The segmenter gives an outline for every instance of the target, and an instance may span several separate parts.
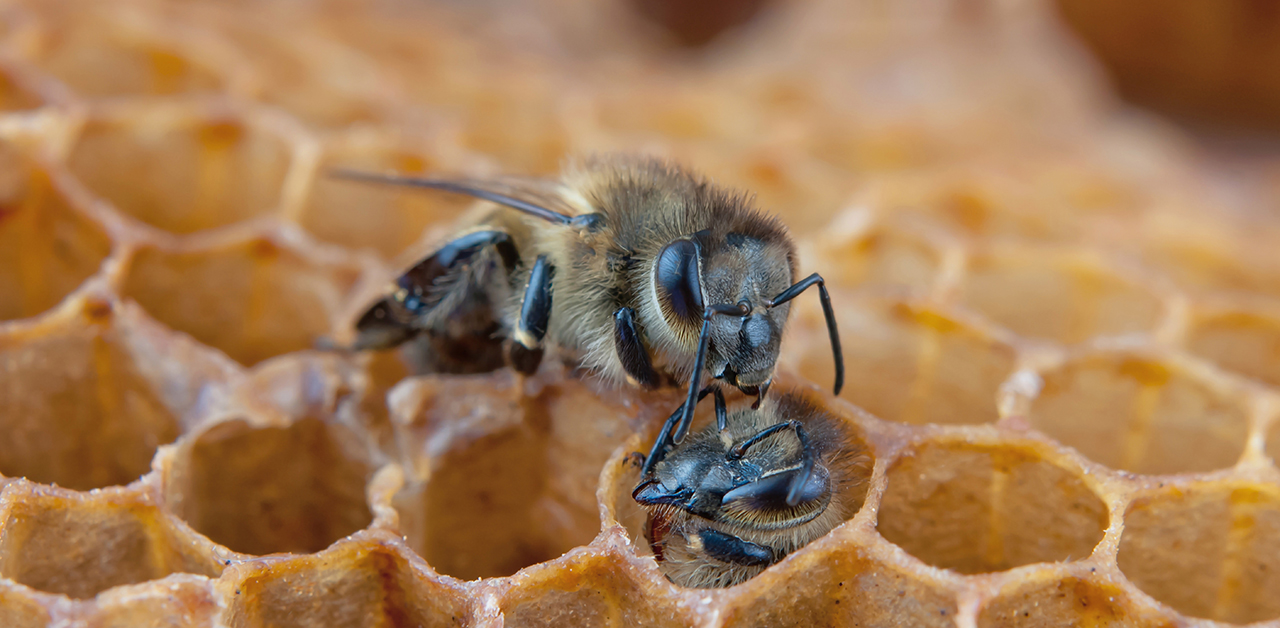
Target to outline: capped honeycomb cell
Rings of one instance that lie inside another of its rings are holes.
[[[28,53],[37,67],[60,80],[81,96],[92,98],[134,95],[163,95],[200,92],[212,93],[226,88],[222,77],[202,59],[183,46],[182,30],[173,24],[144,24],[137,20],[124,20],[99,7],[78,9],[83,13],[78,15],[67,9],[45,21],[58,25],[43,32],[38,47]],[[109,23],[111,28],[103,28],[103,22]]]
[[[997,418],[996,397],[1001,383],[1013,370],[1016,355],[1013,347],[1006,341],[954,315],[922,303],[851,295],[843,290],[832,293],[846,367],[845,389],[840,396],[882,418],[907,423],[964,424],[994,422]],[[783,347],[784,364],[794,365],[810,381],[826,384],[834,379],[833,359],[817,296],[803,295],[793,302],[793,320]]]
[[[1148,594],[1184,615],[1240,624],[1280,618],[1280,600],[1274,593],[1280,585],[1280,494],[1273,485],[1224,481],[1210,481],[1191,484],[1166,486],[1137,497],[1125,513],[1125,528],[1120,540],[1118,563],[1126,577]]]
[[[111,243],[102,228],[80,213],[59,183],[11,144],[0,142],[0,321],[34,316],[54,306],[97,271],[111,250]]]
[[[336,626],[380,627],[384,626],[455,627],[467,625],[470,604],[461,591],[437,580],[422,565],[420,559],[405,557],[403,546],[372,535],[361,535],[315,555],[280,557],[232,566],[220,586],[221,592],[231,599],[230,620],[227,625],[233,628]]]
[[[1280,326],[1280,307],[1265,306],[1261,307],[1224,308],[1207,311],[1197,316],[1187,334],[1186,347],[1191,352],[1239,374],[1273,385],[1280,385]]]
[[[337,540],[364,528],[373,520],[364,491],[373,471],[361,443],[347,428],[325,421],[323,417],[303,415],[286,424],[265,424],[233,418],[211,425],[185,440],[174,449],[165,479],[166,507],[212,540],[240,553],[259,555],[283,552],[318,552]]]
[[[599,511],[595,496],[600,470],[615,448],[633,433],[638,408],[629,395],[598,397],[587,385],[552,373],[543,374],[528,388],[507,370],[484,376],[433,376],[408,380],[391,392],[393,422],[415,478],[397,495],[396,504],[407,540],[438,572],[464,579],[509,575],[530,565],[557,557],[573,547],[588,544],[600,530]],[[644,415],[656,420],[653,408],[645,408]]]
[[[1119,273],[1089,257],[1051,254],[1024,249],[985,253],[973,257],[961,286],[959,298],[963,303],[1018,334],[1065,343],[1078,343],[1091,338],[1154,331],[1163,310],[1161,299],[1146,283]]]
[[[223,567],[208,545],[198,542],[190,532],[165,515],[146,498],[117,489],[87,495],[18,481],[7,484],[0,495],[0,553],[0,575],[35,589],[81,599],[90,598],[111,587],[157,579],[172,573],[191,573],[216,577]]]
[[[932,442],[921,445],[894,463],[888,472],[887,485],[879,513],[878,531],[887,539],[928,564],[969,574],[999,571],[1038,562],[1066,561],[1087,558],[1101,539],[1108,522],[1107,506],[1092,492],[1075,471],[1063,467],[1046,458],[1042,450],[1028,446]]]
[[[337,168],[375,173],[394,173],[406,176],[456,176],[463,173],[452,172],[428,138],[422,138],[420,145],[364,133],[354,133],[326,145],[316,181],[301,211],[299,224],[320,239],[351,248],[371,248],[386,258],[394,259],[410,245],[422,239],[430,226],[444,227],[458,220],[475,200],[464,196],[429,190],[333,179],[328,175]]]
[[[1242,454],[1247,440],[1250,407],[1242,391],[1225,390],[1206,381],[1183,363],[1173,363],[1152,355],[1116,352],[1084,354],[1043,375],[1043,389],[1032,403],[1028,418],[1031,425],[1096,461],[1115,468],[1142,473],[1183,473],[1232,467]]]
[[[0,407],[0,474],[84,490],[132,482],[147,472],[156,448],[179,437],[184,413],[202,388],[216,383],[217,369],[203,369],[185,353],[171,349],[168,355],[155,355],[146,333],[108,302],[91,299],[75,301],[73,308],[41,328],[0,334]],[[183,375],[192,375],[200,382],[192,386]]]
[[[230,108],[217,105],[128,103],[119,105],[90,119],[79,135],[68,158],[68,167],[87,187],[126,214],[162,230],[183,234],[225,225],[276,212],[281,202],[284,180],[291,161],[291,146],[276,132]]]
[[[159,321],[221,351],[244,365],[253,365],[272,357],[312,347],[317,339],[331,330],[333,318],[359,276],[359,267],[301,251],[294,245],[267,235],[252,236],[181,249],[146,247],[134,253],[122,290],[125,297],[134,300]],[[188,289],[193,285],[204,286],[199,290]]]
[[[1172,617],[1134,595],[1128,588],[1091,567],[1086,575],[1065,575],[1055,572],[1026,576],[1000,590],[994,598],[985,603],[978,617],[977,625],[981,628],[1052,628],[1069,625],[1079,625],[1103,627],[1164,628],[1174,625]]]

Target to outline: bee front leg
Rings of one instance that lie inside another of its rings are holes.
[[[552,303],[552,285],[555,269],[547,260],[545,255],[539,255],[532,266],[521,305],[520,317],[512,334],[512,340],[508,348],[508,359],[513,368],[522,374],[529,375],[536,371],[544,354],[543,342],[547,329]]]
[[[659,376],[653,367],[649,355],[642,342],[641,337],[636,325],[634,309],[628,307],[624,307],[617,310],[614,315],[615,321],[615,349],[629,381],[634,384],[647,389],[658,388]]]

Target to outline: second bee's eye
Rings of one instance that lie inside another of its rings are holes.
[[[704,308],[700,284],[697,246],[692,240],[682,238],[673,241],[662,249],[655,264],[654,279],[657,293],[664,309],[679,318],[690,319],[701,318]]]

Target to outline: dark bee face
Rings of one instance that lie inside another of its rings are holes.
[[[734,437],[732,430],[720,434],[713,425],[670,453],[633,491],[634,500],[645,506],[676,508],[705,519],[760,530],[784,529],[808,522],[821,514],[831,500],[832,490],[829,471],[820,461],[800,491],[795,506],[788,505],[787,500],[793,478],[801,472],[802,444],[793,432],[779,432],[751,445],[740,458],[731,452],[748,437]],[[728,419],[730,424],[751,424],[740,411]]]
[[[667,323],[687,336],[696,337],[708,304],[727,304],[743,308],[744,316],[718,316],[712,319],[706,368],[714,377],[721,378],[748,394],[754,395],[768,387],[775,368],[783,329],[789,313],[789,303],[770,308],[771,299],[788,288],[792,281],[792,265],[785,248],[748,237],[729,233],[721,242],[709,242],[698,235],[673,241],[660,252],[654,267],[654,290]]]

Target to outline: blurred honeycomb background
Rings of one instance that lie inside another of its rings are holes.
[[[1125,626],[1280,625],[1280,471],[1280,152],[1269,132],[1280,126],[1280,8],[1260,1],[841,0],[362,0],[0,0],[0,626],[955,626]],[[725,184],[748,189],[795,230],[805,272],[822,271],[832,288],[851,377],[840,400],[825,395],[832,369],[816,299],[799,301],[783,349],[784,379],[848,421],[874,461],[858,514],[842,526],[744,585],[716,591],[681,589],[662,578],[643,540],[628,453],[645,447],[680,395],[606,391],[553,360],[527,381],[510,374],[413,377],[402,354],[348,356],[310,350],[319,337],[349,335],[351,320],[397,269],[441,239],[468,204],[452,197],[338,182],[323,176],[331,166],[410,172],[553,174],[567,155],[618,149],[675,157]]]

